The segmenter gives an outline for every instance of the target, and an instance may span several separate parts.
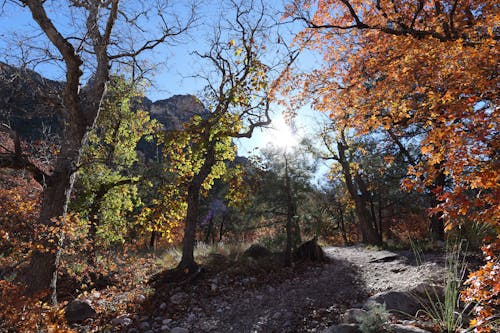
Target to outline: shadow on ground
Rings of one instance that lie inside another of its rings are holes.
[[[340,314],[347,309],[357,305],[367,298],[368,294],[359,277],[355,266],[344,260],[332,259],[326,263],[318,264],[307,262],[299,262],[292,268],[284,268],[276,261],[245,263],[243,268],[238,266],[242,263],[228,263],[224,269],[215,270],[209,266],[193,280],[188,283],[169,283],[165,281],[161,284],[157,284],[155,293],[146,302],[138,321],[132,325],[140,331],[155,329],[159,332],[169,332],[171,328],[180,327],[195,332],[297,332],[320,331],[338,322]]]

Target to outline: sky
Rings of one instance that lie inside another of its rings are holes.
[[[153,85],[147,91],[146,96],[152,100],[165,99],[177,94],[198,94],[202,89],[205,83],[200,79],[193,76],[204,70],[203,63],[193,52],[206,50],[209,44],[209,39],[213,32],[213,27],[220,17],[227,18],[227,9],[221,8],[220,1],[212,0],[198,1],[197,20],[193,25],[191,30],[173,43],[158,48],[147,54],[147,60],[151,63],[161,63],[152,76]],[[283,108],[273,104],[273,122],[269,128],[255,131],[252,139],[241,139],[237,142],[239,149],[239,154],[245,156],[259,148],[271,143],[285,146],[300,141],[300,137],[310,135],[314,130],[323,116],[307,107],[300,109],[294,121],[296,131],[292,131],[285,123],[282,117]],[[26,42],[33,44],[39,44],[43,40],[37,32],[37,28],[27,10],[16,5],[11,5],[0,12],[0,49],[2,54],[0,60],[13,64],[19,64],[19,55],[23,54],[33,58],[38,56],[34,53],[27,53],[27,49],[22,50],[16,41],[23,40],[26,35],[36,36]],[[70,17],[79,15],[77,10],[68,11],[62,4],[60,0],[49,1],[50,9],[48,13],[58,28],[71,34],[79,28]],[[40,63],[34,69],[44,76],[51,79],[64,80],[64,74],[63,67]],[[301,56],[298,61],[298,65],[302,68],[318,67],[319,59],[310,53]],[[187,17],[189,10],[188,1],[175,1],[172,9],[180,18]],[[299,31],[301,27],[296,23],[294,26],[285,26],[280,32],[286,38],[291,38],[292,34],[287,30]],[[277,11],[283,8],[283,0],[272,0],[265,3],[272,5]],[[141,22],[154,32],[155,21]]]

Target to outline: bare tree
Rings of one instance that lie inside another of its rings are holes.
[[[111,67],[114,63],[128,61],[133,65],[142,53],[152,49],[184,33],[194,20],[194,11],[182,22],[174,15],[170,15],[163,0],[155,2],[155,11],[145,7],[153,2],[134,2],[130,8],[120,8],[120,0],[69,0],[64,3],[39,0],[21,0],[12,2],[28,9],[39,28],[51,44],[46,54],[57,54],[64,64],[65,82],[61,97],[63,106],[61,148],[52,173],[44,175],[44,187],[39,224],[47,226],[55,226],[54,219],[61,216],[65,218],[67,211],[67,206],[73,186],[82,148],[86,141],[86,134],[92,127],[99,113],[101,102],[104,97]],[[43,241],[44,251],[34,250],[26,272],[26,280],[30,293],[52,288],[52,303],[57,303],[56,293],[57,271],[62,243],[62,234],[47,235]],[[66,34],[67,28],[63,28],[49,17],[48,5],[63,6],[71,12],[75,20],[72,29],[80,30],[78,35]],[[147,35],[147,29],[140,24],[156,22],[161,25],[158,36],[138,42]],[[9,156],[0,156],[3,160],[0,165],[8,167]],[[81,82],[84,74],[88,77],[87,82]],[[154,20],[149,17],[152,13],[158,14]],[[140,34],[126,41],[122,38],[133,37],[134,33]],[[31,169],[33,165],[26,163],[26,168]],[[22,163],[24,159],[16,159],[16,163]],[[168,17],[174,17],[173,23]]]

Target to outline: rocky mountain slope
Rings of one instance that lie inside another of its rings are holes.
[[[43,139],[47,132],[58,134],[62,129],[59,113],[63,106],[60,95],[65,83],[47,79],[32,70],[17,68],[0,62],[0,122],[8,125],[16,131],[23,139],[32,140]],[[135,103],[135,107],[148,111],[153,119],[157,119],[167,130],[176,128],[196,114],[202,114],[206,111],[202,103],[194,95],[176,95],[167,99],[155,101],[154,102],[145,97]]]

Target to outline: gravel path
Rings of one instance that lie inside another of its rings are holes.
[[[323,249],[332,262],[319,266],[312,266],[302,272],[289,274],[280,281],[259,285],[255,278],[239,277],[229,279],[222,275],[218,275],[196,286],[176,290],[164,299],[154,314],[142,318],[127,332],[169,333],[204,332],[321,332],[339,321],[339,316],[347,309],[359,305],[369,296],[377,292],[389,290],[407,290],[426,280],[436,279],[441,269],[439,265],[434,263],[426,263],[420,266],[415,266],[403,255],[385,251],[374,251],[358,246],[344,248],[330,247]],[[207,288],[213,292],[207,295]]]

